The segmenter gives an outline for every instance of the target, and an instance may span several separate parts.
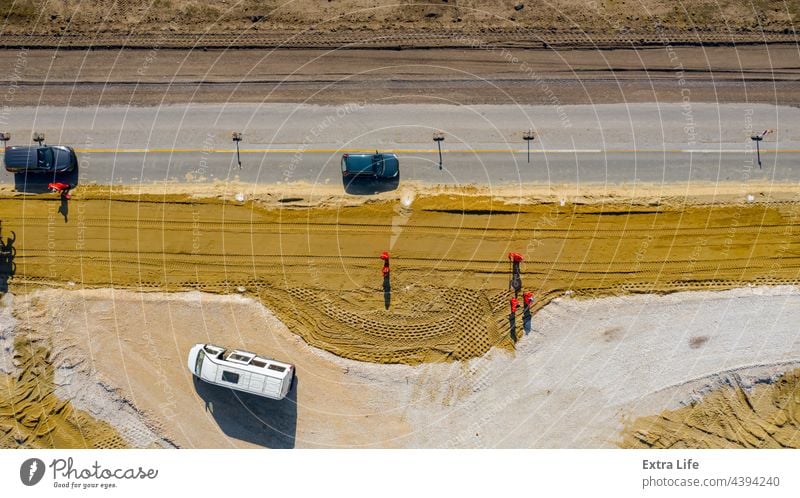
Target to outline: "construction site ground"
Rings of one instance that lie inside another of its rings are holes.
[[[210,447],[239,446],[499,446],[720,445],[720,439],[701,437],[677,416],[637,419],[677,408],[714,388],[732,384],[741,393],[774,380],[798,362],[793,313],[800,273],[797,232],[800,209],[793,185],[713,185],[690,192],[656,185],[629,199],[606,187],[569,196],[550,188],[484,192],[478,188],[409,187],[373,198],[343,198],[321,188],[266,187],[237,202],[237,186],[225,184],[183,191],[180,185],[141,187],[81,187],[70,201],[5,192],[0,202],[3,236],[16,250],[9,287],[14,295],[4,336],[16,358],[4,360],[9,386],[19,386],[24,365],[88,378],[86,386],[103,385],[105,413],[93,395],[76,396],[62,390],[78,382],[54,382],[53,391],[74,410],[114,426],[84,445],[105,447],[115,436],[130,445]],[[260,352],[298,365],[298,383],[290,398],[279,403],[231,393],[192,380],[183,357],[190,344],[207,341]],[[749,426],[763,419],[777,428],[770,438],[720,436],[731,446],[792,446],[796,395],[781,382],[779,391],[755,396],[774,396],[773,411],[730,412]],[[507,252],[524,252],[523,285],[537,297],[530,331],[519,318],[510,330]],[[48,441],[14,434],[15,424],[5,419],[6,443],[46,446]],[[392,252],[390,287],[384,287],[378,256],[383,249]],[[110,405],[130,409],[123,424],[108,418]],[[13,400],[30,397],[25,387],[15,387]],[[44,434],[38,414],[29,425]],[[0,414],[19,414],[13,403]],[[655,296],[685,290],[704,291]]]
[[[86,290],[40,290],[5,300],[3,312],[16,322],[4,325],[5,338],[47,352],[63,385],[51,392],[40,382],[35,391],[96,417],[92,425],[80,420],[78,437],[71,440],[50,436],[28,437],[24,446],[65,447],[177,446],[186,448],[307,447],[529,447],[580,448],[625,446],[688,447],[798,447],[798,370],[780,379],[780,374],[800,367],[800,345],[794,332],[800,300],[798,287],[756,287],[731,291],[678,293],[665,296],[629,296],[591,300],[557,299],[536,315],[532,332],[521,339],[515,352],[497,349],[470,361],[413,366],[372,364],[346,360],[306,345],[253,298],[192,292],[167,294],[110,289]],[[296,365],[298,382],[288,398],[279,402],[215,387],[193,379],[185,364],[185,351],[196,342],[210,342],[268,353]],[[17,421],[41,418],[55,427],[54,434],[69,432],[50,405],[21,403],[14,406]],[[16,360],[23,368],[36,363],[28,348],[17,347]],[[1,410],[3,428],[19,427]],[[767,315],[773,319],[756,325],[754,317]],[[128,417],[124,407],[136,407],[136,417]]]
[[[206,2],[201,0],[19,0],[0,3],[1,128],[23,142],[34,130],[79,146],[82,175],[71,199],[0,186],[0,448],[284,448],[327,447],[800,448],[800,199],[793,161],[797,140],[791,106],[800,106],[800,59],[796,31],[800,1],[556,0],[545,5],[518,0],[388,1],[379,0]],[[469,148],[498,136],[521,146],[521,131],[536,127],[536,143],[570,151],[598,149],[573,161],[562,152],[547,167],[547,182],[502,172],[522,155],[465,159],[444,151],[448,165],[492,169],[487,178],[418,176],[410,159],[398,190],[367,196],[343,195],[337,177],[319,176],[318,157],[307,153],[305,165],[271,154],[268,168],[252,168],[259,150],[243,153],[250,177],[231,173],[230,130],[244,131],[248,148],[270,144],[280,113],[297,104],[315,104],[282,141],[294,153],[323,118],[358,107],[348,124],[339,121],[324,137],[335,152],[353,140],[370,150],[407,143],[427,150],[432,130],[467,132]],[[274,401],[216,387],[193,378],[186,365],[187,350],[200,341],[249,350],[296,365],[297,380],[287,399]],[[522,288],[536,294],[531,321],[509,316],[509,251],[522,252]],[[754,132],[775,128],[756,172],[749,147]],[[497,117],[493,131],[458,117],[463,112]],[[425,113],[407,110],[399,122],[383,104],[423,104]],[[391,276],[382,278],[380,251],[391,252]],[[562,165],[575,166],[575,178],[548,176]],[[257,176],[275,165],[289,173],[279,179]],[[657,157],[638,148],[680,149]],[[736,158],[721,149],[743,149]],[[387,122],[363,117],[383,113]]]

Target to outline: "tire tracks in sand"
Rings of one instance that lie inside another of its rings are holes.
[[[522,266],[524,287],[537,295],[534,313],[552,298],[569,293],[582,297],[734,288],[752,284],[797,284],[800,278],[800,205],[790,202],[713,205],[653,204],[511,204],[486,196],[450,194],[419,196],[409,208],[393,200],[369,202],[358,206],[274,207],[255,202],[237,203],[217,198],[193,198],[177,195],[102,195],[77,191],[64,217],[57,200],[43,197],[8,197],[0,199],[0,213],[5,237],[14,230],[17,250],[12,286],[16,293],[42,284],[166,291],[195,290],[220,293],[244,292],[258,298],[307,343],[347,358],[371,362],[417,364],[422,362],[460,360],[481,356],[493,347],[514,349],[514,340],[522,334],[522,320],[518,318],[514,335],[509,328],[508,251],[522,252],[527,257]],[[384,292],[379,253],[393,244],[390,292]]]

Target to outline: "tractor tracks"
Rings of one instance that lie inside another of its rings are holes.
[[[73,199],[67,220],[58,213],[58,203],[18,198],[0,199],[2,228],[16,234],[13,273],[8,281],[11,289],[43,286],[71,288],[109,287],[171,292],[194,290],[221,293],[244,293],[260,300],[306,342],[342,356],[363,361],[410,364],[473,358],[496,346],[511,349],[522,332],[522,320],[509,320],[509,251],[526,255],[521,267],[523,287],[538,296],[533,311],[564,293],[585,297],[731,288],[752,285],[797,285],[800,278],[800,221],[795,204],[761,204],[636,207],[613,204],[562,207],[536,203],[493,212],[490,199],[423,195],[398,225],[394,201],[381,201],[353,207],[274,207],[225,204],[223,199],[193,203],[184,201],[132,202],[128,199]],[[391,274],[382,279],[380,253],[391,251]]]
[[[99,48],[114,49],[122,48],[161,49],[165,48],[214,49],[240,48],[245,49],[271,48],[322,49],[342,48],[349,49],[474,48],[570,48],[576,47],[611,48],[662,46],[668,43],[672,46],[703,46],[778,43],[796,43],[797,39],[795,33],[777,32],[743,33],[725,32],[676,31],[660,33],[640,33],[634,32],[613,34],[580,32],[554,33],[542,30],[523,28],[490,28],[471,30],[457,30],[429,28],[424,30],[366,31],[315,32],[309,31],[280,31],[258,32],[246,30],[226,33],[200,32],[195,33],[149,32],[62,33],[6,34],[0,37],[0,48],[48,48],[71,49]]]

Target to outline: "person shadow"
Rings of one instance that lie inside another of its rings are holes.
[[[390,277],[388,273],[383,277],[384,306],[387,311],[390,307],[391,303],[391,286]]]
[[[516,318],[516,313],[513,312],[508,315],[510,316],[509,317],[510,335],[513,342],[516,343],[517,341]]]
[[[16,240],[15,232],[11,231],[11,236],[4,241],[0,235],[0,293],[8,293],[8,280],[15,274],[16,266],[14,259],[16,255],[16,249],[14,246],[15,238]]]
[[[205,403],[206,409],[212,416],[225,435],[266,448],[290,449],[295,447],[297,420],[297,393],[299,382],[296,376],[287,396],[280,401],[207,383],[193,376],[195,390]]]
[[[525,305],[523,311],[523,331],[525,336],[531,333],[532,327],[532,318],[530,306]]]
[[[69,206],[69,200],[63,195],[61,195],[60,200],[60,205],[58,211],[58,213],[62,215],[66,224],[68,222]]]

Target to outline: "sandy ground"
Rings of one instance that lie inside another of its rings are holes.
[[[145,422],[136,408],[114,393],[114,388],[94,379],[83,355],[74,361],[53,350],[51,342],[60,340],[53,333],[40,339],[29,336],[26,319],[46,310],[24,309],[24,318],[15,314],[12,294],[4,294],[0,303],[0,448],[124,448],[128,447],[145,448],[173,447],[174,445],[157,434],[157,429]],[[52,316],[48,326],[51,331],[60,329],[59,316]]]
[[[744,375],[738,372],[724,377],[724,386],[710,393],[702,399],[675,410],[668,410],[657,415],[641,417],[626,425],[622,447],[640,448],[800,448],[800,368],[781,375],[773,374],[768,370],[760,369],[760,376]]]
[[[493,347],[512,349],[523,328],[522,319],[510,325],[508,251],[523,252],[523,289],[532,291],[538,299],[532,311],[566,292],[595,297],[633,293],[726,289],[748,284],[795,284],[798,278],[797,247],[798,206],[796,202],[776,202],[757,193],[734,204],[687,205],[678,199],[643,203],[544,204],[528,196],[505,199],[451,192],[364,203],[356,206],[307,206],[303,199],[232,202],[226,199],[136,194],[109,196],[88,188],[68,202],[45,196],[13,196],[0,200],[3,236],[12,239],[17,255],[3,270],[14,274],[9,283],[21,291],[41,285],[105,287],[166,291],[197,290],[222,293],[241,291],[262,301],[295,332],[312,345],[358,361],[409,364],[480,357]],[[388,250],[393,255],[390,278],[382,278],[380,252]]]
[[[667,40],[655,48],[608,50],[593,48],[569,50],[534,50],[503,48],[488,43],[480,49],[469,48],[481,38],[466,37],[453,49],[388,51],[370,50],[177,50],[161,48],[150,50],[57,50],[13,49],[0,50],[0,65],[10,69],[0,76],[0,89],[6,105],[161,105],[170,103],[293,102],[336,104],[348,102],[387,103],[516,104],[539,104],[552,105],[647,102],[750,102],[793,105],[800,103],[800,91],[797,84],[800,54],[794,44],[726,47],[675,47]]]
[[[354,196],[343,193],[341,186],[292,182],[276,185],[218,181],[205,184],[168,182],[134,185],[83,185],[75,193],[90,198],[105,198],[139,196],[161,196],[166,199],[175,196],[184,196],[192,200],[215,199],[233,203],[238,195],[244,195],[244,200],[255,200],[261,206],[269,208],[292,207],[350,207],[378,201],[401,202],[421,196],[454,195],[461,197],[487,197],[503,203],[518,205],[559,203],[563,200],[568,203],[597,205],[622,203],[632,205],[686,205],[736,204],[747,200],[747,194],[756,196],[760,202],[788,203],[800,200],[795,183],[760,182],[756,181],[715,183],[698,182],[688,185],[639,183],[635,186],[610,184],[577,186],[573,184],[485,186],[434,185],[404,181],[401,189],[365,196]],[[15,191],[11,185],[0,185],[0,193],[6,198],[31,196]]]
[[[181,447],[315,447],[319,446],[438,447],[612,447],[622,443],[624,426],[637,417],[689,405],[715,389],[734,382],[747,392],[800,364],[800,344],[794,326],[800,319],[800,290],[795,287],[760,287],[720,292],[677,293],[666,296],[635,296],[589,300],[557,299],[536,315],[532,332],[522,338],[515,353],[494,349],[483,357],[464,362],[418,366],[378,365],[345,360],[305,345],[257,301],[234,295],[136,293],[109,289],[77,291],[45,290],[14,298],[15,317],[26,322],[26,336],[50,347],[58,361],[76,364],[76,374],[115,388],[105,394],[123,397],[140,411],[141,417]],[[194,381],[185,365],[185,353],[192,344],[205,341],[252,350],[297,364],[298,384],[288,399],[277,402],[239,395]],[[738,414],[713,412],[718,423]]]

